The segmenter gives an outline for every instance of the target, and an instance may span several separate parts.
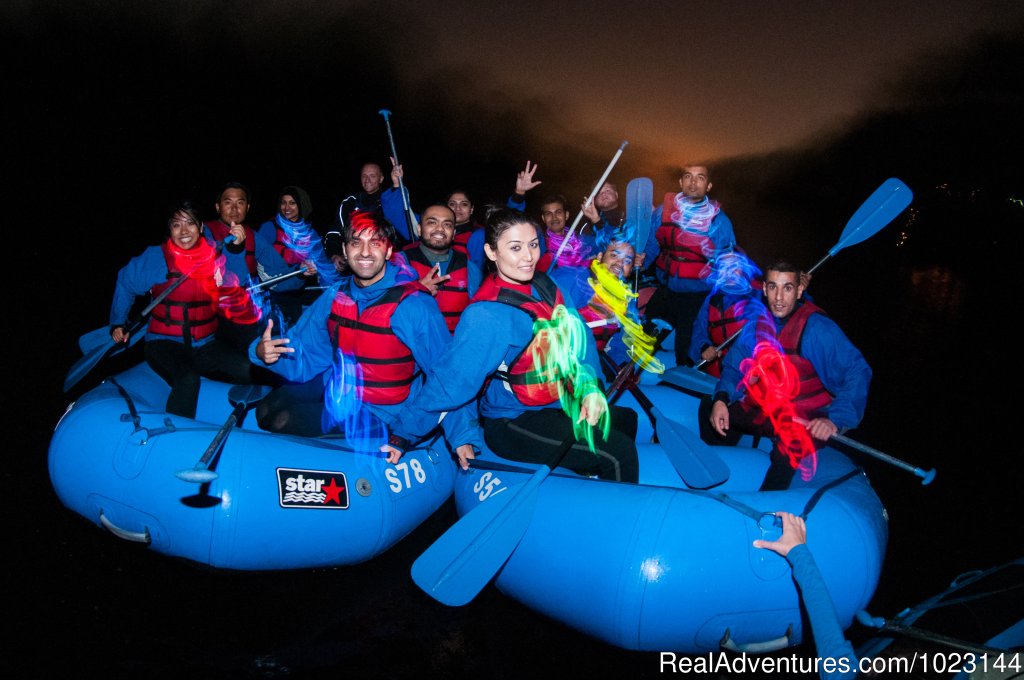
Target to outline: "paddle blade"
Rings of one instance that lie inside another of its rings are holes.
[[[861,242],[875,234],[887,225],[911,203],[913,196],[912,192],[907,185],[897,178],[889,178],[875,190],[853,215],[848,222],[838,241],[829,252],[830,257],[847,247]]]
[[[85,354],[95,350],[96,348],[107,345],[111,343],[111,337],[110,328],[105,326],[94,330],[80,336],[78,343],[81,352]]]
[[[665,370],[661,376],[661,380],[682,389],[704,395],[712,395],[717,384],[717,378],[692,367],[684,366],[676,366]]]
[[[543,467],[524,485],[509,488],[494,495],[460,519],[414,561],[411,572],[414,582],[431,597],[448,606],[461,606],[471,601],[490,581],[506,562],[521,540],[531,523],[539,492],[537,476],[542,480],[550,472],[550,468]]]
[[[94,367],[109,353],[114,351],[115,345],[111,339],[106,344],[98,347],[87,353],[74,364],[66,375],[63,388],[65,392],[69,391],[87,375],[91,372]]]
[[[653,211],[653,182],[649,177],[633,178],[627,185],[626,198],[626,223],[636,235],[636,249],[638,253],[642,251],[647,241],[651,225],[651,218]]]
[[[202,484],[211,482],[219,478],[219,474],[204,467],[200,468],[196,468],[189,468],[181,470],[175,473],[177,477],[183,481],[188,482]]]
[[[721,484],[728,480],[731,472],[725,463],[710,446],[705,443],[694,433],[666,417],[657,407],[652,406],[651,410],[656,420],[658,437],[669,460],[689,487],[699,489],[707,489]]]

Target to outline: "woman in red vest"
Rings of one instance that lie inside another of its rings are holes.
[[[244,324],[256,323],[260,315],[245,290],[236,285],[224,285],[224,257],[204,236],[202,224],[192,203],[184,200],[174,208],[168,221],[169,236],[163,244],[150,247],[120,270],[110,314],[111,336],[115,342],[125,342],[129,339],[125,329],[131,307],[136,297],[148,293],[156,297],[175,284],[174,289],[152,310],[144,350],[146,361],[172,388],[165,407],[168,413],[194,418],[201,376],[242,384],[250,383],[249,361],[246,353],[215,337],[220,318],[228,318]]]
[[[574,436],[577,440],[562,464],[582,474],[620,481],[637,482],[638,464],[634,440],[637,423],[634,410],[611,406],[607,438],[597,426],[608,407],[600,391],[599,366],[593,340],[575,310],[565,305],[562,292],[546,274],[535,270],[539,255],[540,225],[520,212],[505,207],[487,216],[484,252],[496,271],[487,275],[470,305],[464,310],[450,348],[432,370],[422,391],[406,406],[406,414],[392,425],[391,450],[400,450],[407,440],[414,440],[425,434],[414,430],[416,422],[436,423],[436,419],[422,415],[451,411],[474,401],[480,393],[480,412],[484,439],[490,449],[509,460],[549,463],[562,442]],[[574,339],[557,350],[559,339],[567,335]],[[459,453],[464,468],[467,464],[464,454]]]

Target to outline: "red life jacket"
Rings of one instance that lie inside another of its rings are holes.
[[[601,325],[589,327],[595,339],[598,351],[603,351],[608,342],[620,329],[617,319],[614,313],[601,302],[595,295],[586,306],[577,309],[584,322],[608,322]]]
[[[791,316],[777,335],[781,347],[797,372],[799,383],[799,391],[792,404],[800,417],[811,419],[822,414],[832,401],[832,396],[824,386],[810,361],[803,357],[800,353],[803,332],[811,315],[816,313],[825,314],[822,310],[812,303],[804,302]],[[745,404],[752,405],[753,402],[749,396],[744,398]]]
[[[182,250],[168,240],[161,247],[168,270],[167,281],[153,286],[150,292],[155,298],[182,275],[188,274],[188,278],[159,303],[152,311],[148,327],[149,332],[167,336],[182,337],[186,344],[211,336],[218,328],[217,314],[219,299],[218,285],[215,279],[216,250],[201,236],[196,245],[189,250]]]
[[[468,254],[468,242],[473,233],[481,226],[471,221],[461,225],[457,225],[453,245],[453,249],[464,254]]]
[[[341,290],[336,293],[327,322],[328,331],[335,347],[339,348],[346,357],[355,361],[360,367],[362,375],[360,397],[363,402],[378,405],[393,405],[403,402],[410,395],[410,387],[418,372],[411,350],[395,334],[389,322],[400,303],[410,295],[427,289],[417,282],[410,282],[392,287],[375,302],[359,313],[356,303]]]
[[[528,407],[548,406],[559,401],[559,385],[563,383],[562,379],[549,380],[550,376],[537,373],[534,360],[535,350],[544,365],[548,352],[548,342],[545,332],[534,335],[531,341],[513,360],[507,369],[496,371],[492,376],[507,383],[518,401]],[[556,305],[564,305],[564,299],[554,282],[544,273],[535,272],[532,284],[540,294],[542,300],[536,300],[531,296],[502,284],[495,274],[485,279],[473,300],[498,302],[509,305],[526,313],[535,321],[539,319],[550,320]],[[571,389],[571,385],[566,385],[564,389]],[[501,332],[501,328],[494,331]]]
[[[723,293],[715,293],[709,301],[708,312],[708,337],[712,346],[719,346],[745,325],[746,321],[742,315],[747,299],[738,299],[726,308]],[[720,351],[719,358],[705,365],[706,372],[717,377],[721,376],[722,360],[730,349],[728,345]]]
[[[245,251],[246,266],[251,276],[257,275],[257,260],[255,252],[255,232],[247,225],[243,225],[245,232],[245,239],[243,244]],[[218,242],[222,242],[230,233],[230,227],[219,219],[209,221],[204,224],[213,238]]]
[[[686,279],[695,279],[706,278],[709,271],[707,253],[714,253],[715,245],[707,234],[694,233],[679,226],[672,218],[677,209],[675,201],[676,194],[667,193],[663,204],[662,223],[656,231],[656,238],[661,250],[655,262],[657,267],[672,277]],[[716,216],[719,211],[718,204],[713,202]],[[707,228],[712,220],[708,220]]]
[[[462,312],[468,305],[470,301],[468,289],[468,259],[466,253],[453,250],[448,265],[447,273],[451,278],[439,287],[435,299],[441,311],[450,332],[454,332]],[[403,252],[412,266],[420,277],[426,276],[432,270],[434,265],[430,263],[420,248],[417,241],[404,248]]]

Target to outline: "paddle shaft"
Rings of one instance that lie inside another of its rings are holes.
[[[409,224],[410,232],[414,238],[418,239],[420,234],[416,221],[408,201],[404,186],[403,178],[399,175],[399,189],[402,196],[403,206]],[[391,114],[390,110],[383,109],[378,112],[384,117],[392,156],[395,166],[400,165],[393,137],[392,129],[390,123],[390,118]]]
[[[922,478],[922,485],[929,485],[936,475],[936,471],[934,469],[927,471],[921,469],[883,452],[839,434],[833,434],[831,439],[842,444],[880,460],[900,468]]]
[[[239,402],[234,408],[228,419],[216,434],[204,453],[197,463],[196,468],[208,468],[209,464],[220,448],[231,429],[232,429],[247,407],[246,402]]]
[[[601,188],[628,144],[628,141],[623,141],[610,163],[588,196],[585,205],[591,205],[597,193]],[[559,247],[550,266],[550,270],[557,267],[559,258],[565,248],[568,244],[576,228],[584,215],[583,210],[579,211],[565,237]]]
[[[288,273],[276,276],[249,287],[248,290],[251,292],[276,285],[277,284],[288,279],[305,274],[306,272],[305,268],[300,266],[300,268]]]

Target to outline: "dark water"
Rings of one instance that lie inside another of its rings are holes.
[[[488,587],[472,604],[452,610],[431,600],[411,584],[409,564],[456,518],[451,502],[395,547],[370,563],[344,568],[272,573],[223,572],[171,559],[122,542],[61,507],[49,485],[45,461],[49,437],[66,401],[59,389],[67,367],[77,358],[74,340],[104,317],[105,300],[69,289],[74,315],[42,314],[29,326],[17,357],[9,357],[11,391],[26,397],[11,412],[4,485],[15,491],[8,512],[5,595],[10,626],[6,664],[13,673],[39,677],[96,672],[112,677],[314,677],[402,678],[423,675],[513,678],[544,673],[568,677],[653,677],[658,675],[658,655],[617,650],[540,617]],[[912,475],[872,460],[862,461],[890,514],[890,544],[871,613],[888,617],[944,587],[958,572],[995,565],[1024,554],[1017,517],[1022,488],[1008,392],[1013,380],[994,371],[1006,360],[1006,343],[993,325],[1005,315],[1007,301],[985,267],[950,267],[903,257],[888,238],[830,262],[812,284],[815,296],[862,349],[876,373],[868,413],[855,438],[939,474],[934,484],[923,488]],[[856,641],[866,635],[857,625],[848,634]]]

